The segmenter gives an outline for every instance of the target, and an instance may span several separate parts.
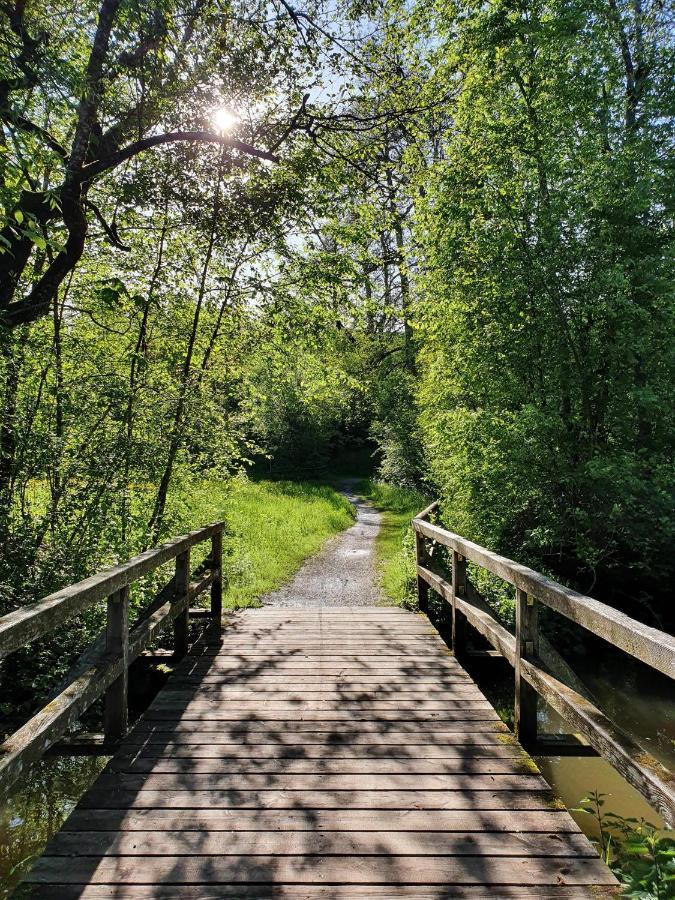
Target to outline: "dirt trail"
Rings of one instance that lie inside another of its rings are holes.
[[[303,565],[288,584],[260,599],[266,606],[319,608],[335,606],[372,606],[382,599],[378,584],[375,563],[375,540],[380,528],[381,516],[371,505],[358,498],[353,492],[356,480],[345,479],[341,483],[342,492],[356,508],[357,516],[355,524],[328,541],[322,550]]]

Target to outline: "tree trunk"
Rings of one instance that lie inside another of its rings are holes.
[[[151,546],[156,544],[161,533],[167,498],[175,462],[183,438],[182,429],[183,417],[189,389],[193,355],[206,288],[206,283],[216,237],[218,215],[220,207],[220,193],[223,171],[224,155],[221,156],[218,172],[208,244],[201,275],[199,288],[192,325],[180,378],[178,400],[173,418],[168,452],[154,507],[148,525],[148,533]]]

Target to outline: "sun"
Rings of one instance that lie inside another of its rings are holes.
[[[224,134],[233,130],[239,121],[238,116],[226,107],[222,107],[215,110],[211,115],[211,119],[217,131]]]

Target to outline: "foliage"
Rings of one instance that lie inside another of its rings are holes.
[[[424,168],[425,200],[419,207],[418,236],[428,262],[418,322],[421,344],[420,422],[432,475],[442,491],[444,519],[456,531],[592,589],[597,580],[608,599],[622,591],[663,596],[672,575],[668,550],[674,530],[672,465],[673,279],[672,167],[666,162],[673,143],[673,47],[658,5],[636,12],[625,4],[539,3],[527,8],[508,3],[495,7],[469,1],[458,5],[442,4],[429,13],[440,35],[435,59],[439,78],[454,79],[453,127],[442,137],[442,154],[434,166]],[[626,52],[634,65],[647,65],[639,85],[626,86]]]
[[[622,816],[604,810],[606,794],[595,791],[584,797],[575,812],[582,812],[595,818],[599,830],[598,849],[603,860],[611,867],[622,885],[622,895],[640,900],[663,900],[675,896],[675,841],[666,830],[665,833],[643,819]]]
[[[330,487],[304,482],[249,481],[237,478],[230,489],[225,508],[227,531],[224,547],[226,558],[226,586],[223,597],[224,607],[250,606],[258,597],[276,588],[289,579],[304,560],[318,551],[328,537],[349,526],[353,520],[353,508],[345,498]],[[204,495],[212,496],[212,486],[201,484],[200,489]]]
[[[376,540],[376,552],[381,588],[388,602],[408,608],[417,608],[414,541],[409,521],[428,504],[428,499],[420,492],[381,481],[366,480],[359,485],[359,493],[379,510],[382,516],[381,527]]]

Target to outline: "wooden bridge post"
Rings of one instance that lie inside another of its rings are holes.
[[[457,610],[456,597],[465,598],[467,582],[466,575],[466,559],[453,549],[452,558],[452,648],[455,656],[460,657],[465,651],[466,636],[465,619]]]
[[[116,658],[122,658],[122,672],[108,688],[105,693],[104,716],[104,731],[106,743],[113,743],[121,739],[126,734],[128,726],[128,660],[129,638],[128,617],[129,588],[128,584],[107,598],[106,652]]]
[[[429,587],[426,581],[418,574],[417,577],[417,591],[419,607],[424,612],[428,612],[428,605]],[[424,566],[427,560],[425,540],[424,536],[415,530],[416,566]]]
[[[538,609],[536,600],[518,587],[516,593],[515,697],[514,706],[514,719],[516,736],[523,746],[534,746],[537,740],[537,692],[522,678],[521,659],[534,659],[538,654]]]
[[[222,528],[213,534],[211,544],[211,565],[213,570],[217,572],[211,587],[211,615],[214,621],[220,624],[222,617],[222,600],[223,578],[222,570],[223,566],[222,559],[222,545],[223,533]]]
[[[185,598],[189,591],[190,571],[190,549],[176,556],[175,573],[175,601]],[[189,602],[185,601],[185,609],[174,619],[174,656],[179,659],[187,653],[188,645]]]

